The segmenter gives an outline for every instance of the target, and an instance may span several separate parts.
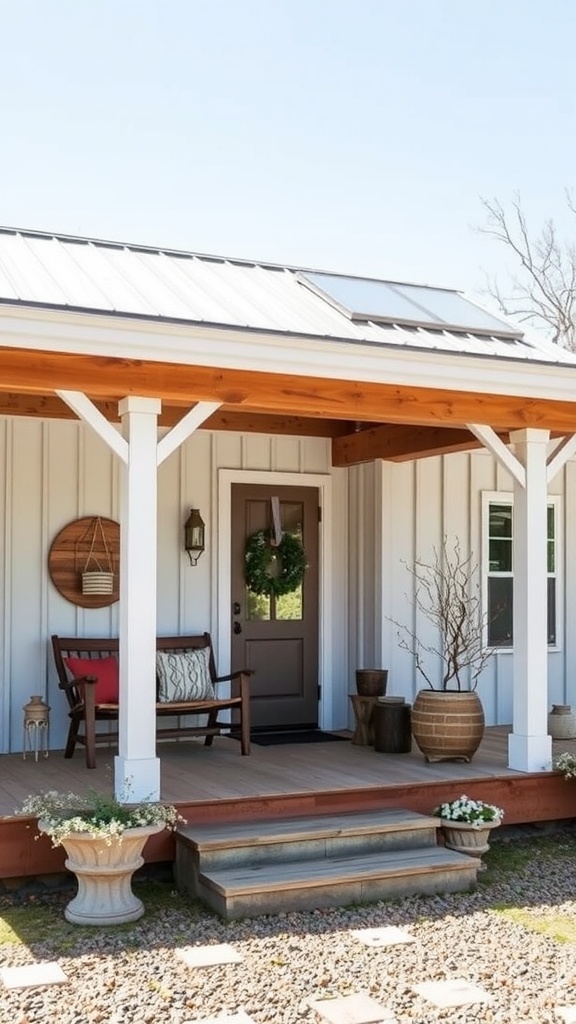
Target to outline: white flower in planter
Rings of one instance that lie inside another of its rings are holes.
[[[432,812],[441,818],[449,821],[462,822],[477,826],[499,823],[504,815],[504,810],[491,804],[471,799],[464,795],[450,802],[441,804]]]

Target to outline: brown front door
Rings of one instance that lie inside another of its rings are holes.
[[[251,715],[253,728],[315,727],[318,721],[318,537],[319,530],[318,493],[316,488],[232,484],[232,669],[249,668],[255,671],[251,681]],[[307,565],[302,585],[292,592],[278,597],[259,595],[248,589],[245,578],[245,548],[247,539],[257,531],[273,527],[271,499],[278,497],[282,530],[300,538],[305,552]]]

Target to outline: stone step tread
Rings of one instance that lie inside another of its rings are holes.
[[[178,834],[201,851],[215,850],[248,845],[262,845],[346,836],[435,828],[439,827],[439,819],[400,808],[392,808],[388,810],[278,819],[261,819],[199,826],[189,825],[178,829]]]
[[[307,861],[292,861],[280,864],[247,865],[234,868],[216,869],[200,873],[200,882],[228,898],[245,894],[270,891],[285,891],[322,885],[337,885],[344,882],[391,878],[447,871],[471,873],[479,868],[480,860],[453,852],[441,847],[429,847],[421,849],[411,849],[351,857],[323,858]]]

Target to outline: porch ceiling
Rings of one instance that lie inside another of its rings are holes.
[[[334,466],[347,466],[380,458],[399,461],[479,447],[479,443],[465,428],[466,423],[490,424],[506,441],[509,430],[530,427],[547,428],[557,435],[576,432],[576,404],[566,401],[362,381],[346,380],[121,358],[9,348],[0,348],[0,414],[63,419],[76,417],[54,393],[55,389],[80,390],[89,396],[109,421],[118,421],[118,401],[129,394],[162,399],[161,425],[172,426],[198,401],[217,401],[224,404],[205,424],[205,429],[332,437]]]

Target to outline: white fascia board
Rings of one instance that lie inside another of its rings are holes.
[[[576,395],[576,364],[473,356],[464,353],[386,345],[292,335],[282,336],[246,330],[230,330],[56,311],[0,306],[0,346],[32,350],[143,360],[323,378],[458,390],[471,393],[483,393],[574,402]]]

